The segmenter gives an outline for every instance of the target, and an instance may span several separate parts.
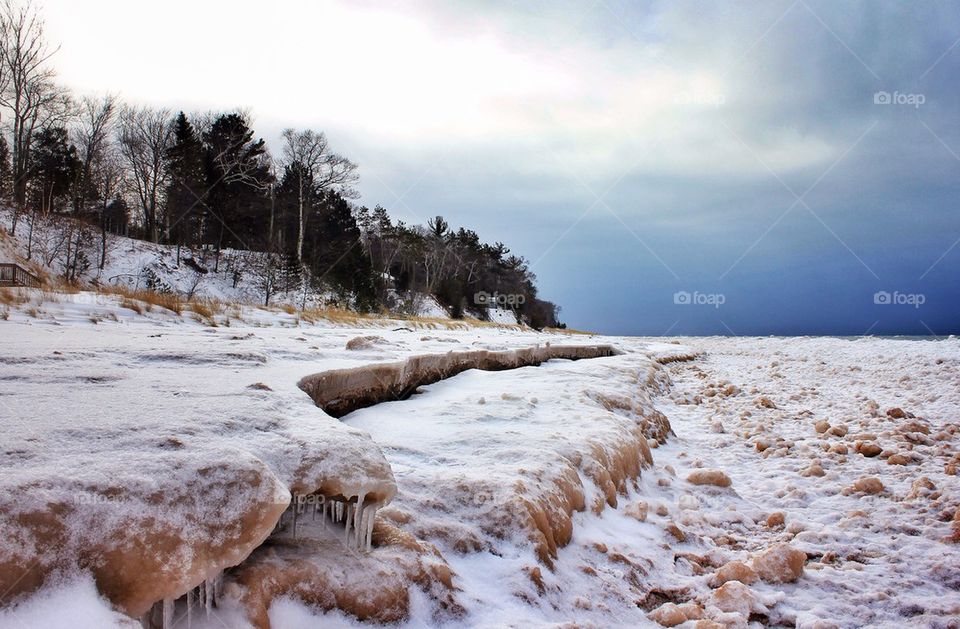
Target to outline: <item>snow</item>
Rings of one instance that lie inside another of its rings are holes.
[[[79,281],[85,284],[122,287],[134,290],[150,289],[198,299],[232,303],[263,304],[265,296],[261,269],[264,253],[230,249],[193,248],[175,247],[108,233],[104,268],[100,268],[100,233],[96,232],[94,242],[85,248],[90,266],[79,273]],[[65,221],[49,222],[38,219],[34,233],[34,244],[29,266],[56,276],[63,275],[65,263],[65,248],[61,231],[69,225]],[[340,303],[341,299],[332,291],[305,290],[300,287],[289,291],[274,291],[269,303],[276,305],[289,304],[311,308]],[[25,261],[27,253],[26,236],[31,218],[27,215],[20,218],[15,239],[0,231],[0,262]],[[407,294],[409,315],[450,320],[450,315],[432,295]],[[12,210],[0,207],[0,223],[8,227],[12,222]]]
[[[109,602],[102,598],[98,593],[93,579],[88,576],[82,576],[75,579],[49,587],[18,605],[0,610],[0,627],[22,628],[67,629],[108,629],[113,628],[136,629],[140,628],[140,623],[111,609]]]
[[[302,516],[296,537],[287,529],[273,550],[258,549],[248,566],[226,574],[224,596],[208,625],[243,627],[243,599],[257,587],[230,581],[280,568],[296,557],[342,591],[387,591],[423,567],[453,569],[453,589],[408,583],[405,626],[654,626],[646,614],[666,601],[698,603],[706,615],[746,624],[749,619],[713,608],[711,575],[723,563],[750,559],[781,541],[808,554],[803,574],[795,583],[754,583],[747,587],[765,623],[804,626],[949,626],[960,612],[960,545],[946,542],[960,498],[956,479],[944,467],[958,454],[960,342],[882,339],[778,338],[715,338],[653,339],[550,334],[486,326],[452,329],[419,322],[309,320],[278,310],[243,307],[217,315],[217,326],[158,308],[138,314],[113,297],[90,293],[54,294],[27,290],[0,324],[0,416],[2,479],[0,558],[32,550],[30,537],[10,535],[16,515],[68,503],[66,555],[152,516],[192,540],[222,545],[236,515],[254,504],[286,506],[292,492],[377,499],[377,521],[423,543],[417,552],[375,543],[370,552],[343,545],[343,526]],[[495,372],[472,370],[422,388],[408,400],[382,403],[335,420],[317,409],[296,383],[307,374],[452,351],[517,349],[545,343],[617,346],[621,355]],[[121,627],[124,616],[107,602],[82,570],[53,581],[0,612],[0,627]],[[293,592],[268,599],[273,627],[356,626],[354,616],[306,601]],[[643,460],[637,430],[657,410],[667,415],[675,434],[651,444],[653,463],[631,479],[616,458],[633,446],[634,464]],[[172,569],[203,564],[207,546],[193,544],[166,556]],[[894,465],[853,451],[858,439],[906,456],[908,465]],[[720,469],[733,480],[729,488],[687,483],[692,471]],[[863,476],[880,478],[885,490],[872,496],[847,489]],[[234,484],[239,473],[252,473],[265,484],[251,491]],[[820,420],[849,428],[844,436],[814,430]],[[348,340],[372,334],[381,340],[350,350]],[[917,417],[894,419],[885,412],[895,406]],[[220,558],[210,564],[215,571],[244,559]],[[176,501],[159,507],[148,499],[157,492]],[[783,511],[786,524],[767,526],[767,517]],[[911,421],[928,427],[929,435],[905,429]],[[817,460],[825,475],[802,475]],[[198,570],[189,586],[214,575]],[[437,607],[441,594],[460,606]],[[847,455],[823,449],[846,443]],[[916,486],[924,476],[934,488]]]
[[[509,324],[517,324],[517,318],[516,314],[513,310],[501,308],[490,308],[488,311],[490,321],[494,323]]]

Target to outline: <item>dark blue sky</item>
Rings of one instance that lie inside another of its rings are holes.
[[[80,91],[120,90],[126,99],[197,110],[246,106],[254,112],[257,129],[274,146],[283,126],[310,127],[327,131],[333,146],[360,163],[362,203],[382,206],[409,223],[439,214],[529,258],[544,296],[562,305],[561,318],[573,327],[624,334],[945,334],[960,332],[960,125],[960,2],[795,0],[626,2],[614,0],[515,2],[440,1],[285,3],[235,2],[230,13],[182,0],[155,6],[109,0],[90,6],[51,0],[46,5],[52,36],[64,44],[57,62],[64,81]],[[210,30],[191,36],[193,25],[215,17],[224,23],[223,37],[243,29],[257,30],[258,46],[239,47]],[[219,69],[215,81],[189,69],[198,53]],[[176,28],[191,46],[168,47],[168,28]],[[129,20],[156,25],[151,29],[117,28],[115,22]],[[196,18],[184,26],[174,22],[184,11]]]
[[[587,11],[575,35],[602,49],[657,48],[657,61],[637,60],[637,76],[676,66],[678,74],[720,76],[714,105],[709,92],[677,99],[680,106],[699,99],[704,106],[668,113],[639,111],[651,122],[615,118],[624,112],[607,94],[596,94],[629,141],[579,139],[572,144],[521,135],[504,140],[502,163],[489,151],[447,158],[402,199],[424,217],[440,212],[456,223],[477,226],[485,237],[504,241],[533,261],[543,295],[563,305],[562,318],[574,327],[623,334],[947,334],[960,332],[960,212],[960,128],[956,123],[960,110],[960,3],[812,2],[754,3],[671,3],[598,5]],[[576,155],[611,149],[617,158],[580,171]],[[677,291],[684,291],[703,303],[674,303]],[[526,159],[541,166],[517,173],[514,165]],[[621,81],[634,79],[628,66],[616,70]],[[676,130],[676,140],[654,127],[659,124]],[[375,181],[368,197],[378,198]]]

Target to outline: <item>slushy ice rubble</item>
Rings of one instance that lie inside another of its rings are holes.
[[[956,447],[960,345],[955,342],[816,339],[682,339],[678,345],[641,339],[563,336],[494,328],[462,330],[366,329],[297,324],[282,313],[255,312],[216,328],[161,317],[119,317],[117,322],[88,323],[79,309],[112,305],[67,303],[50,306],[42,319],[11,314],[1,352],[0,403],[3,436],[0,511],[0,626],[305,627],[381,622],[409,626],[808,626],[955,626],[960,607],[960,568]],[[362,381],[371,365],[405,374],[400,391],[384,379],[378,399],[342,405],[339,421],[316,407],[344,397],[319,395],[315,385]],[[613,347],[588,360],[519,360],[546,352],[548,347]],[[441,368],[490,353],[515,358],[507,371]]]

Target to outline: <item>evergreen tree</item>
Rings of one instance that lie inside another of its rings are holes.
[[[327,191],[310,218],[304,245],[304,259],[316,280],[339,290],[342,296],[352,296],[358,309],[370,311],[376,307],[376,292],[373,280],[373,267],[361,240],[361,233],[349,202],[336,192]]]
[[[266,193],[272,180],[264,140],[256,140],[244,117],[236,113],[220,115],[204,135],[204,164],[207,194],[206,198],[211,218],[205,223],[205,241],[215,244],[218,250],[225,246],[249,249],[263,248],[269,239],[270,203]]]
[[[29,169],[29,196],[34,207],[45,213],[55,210],[59,204],[70,192],[75,179],[79,176],[81,167],[76,148],[68,142],[68,131],[62,127],[53,127],[43,129],[35,134]]]
[[[167,235],[168,241],[178,245],[178,262],[180,245],[190,246],[197,244],[200,240],[205,211],[204,202],[205,195],[204,180],[203,146],[187,116],[181,111],[173,123],[173,144],[168,150],[166,155],[170,180],[166,193],[166,224],[171,226]]]

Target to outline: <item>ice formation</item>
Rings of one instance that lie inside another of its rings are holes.
[[[370,620],[413,628],[428,625],[683,625],[948,626],[960,612],[960,496],[956,493],[960,347],[956,340],[686,339],[673,343],[645,339],[563,336],[494,328],[418,331],[411,326],[375,329],[384,342],[348,351],[347,342],[372,330],[298,322],[288,314],[247,307],[216,329],[158,311],[137,315],[101,295],[38,295],[10,311],[0,352],[0,412],[4,446],[0,452],[0,592],[0,627],[127,627],[139,617],[149,626],[235,627],[346,626]],[[499,371],[463,370],[462,356],[516,355],[549,345],[617,348],[595,360],[556,360]],[[313,372],[344,376],[323,393]],[[311,396],[343,415],[339,422],[318,409]],[[379,389],[367,399],[354,392],[371,383]],[[383,384],[362,374],[389,373]]]
[[[403,361],[327,371],[308,376],[300,380],[299,385],[326,412],[335,417],[340,417],[352,411],[385,401],[405,399],[420,386],[431,384],[471,369],[494,371],[536,365],[552,359],[577,359],[613,356],[616,350],[611,345],[593,345],[559,346],[547,344],[542,346],[500,351],[478,350],[413,356]]]

